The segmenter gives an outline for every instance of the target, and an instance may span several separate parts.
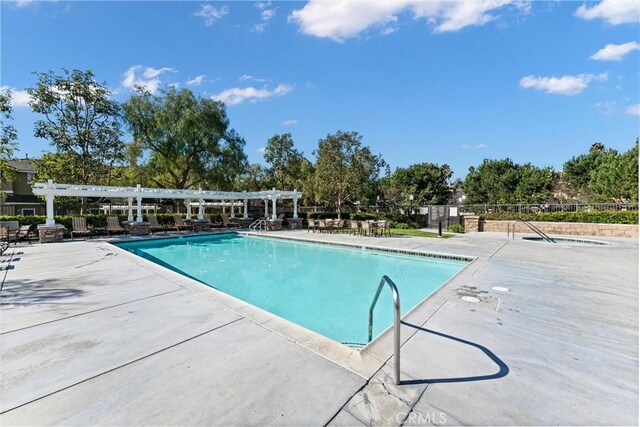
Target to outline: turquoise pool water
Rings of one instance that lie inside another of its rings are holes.
[[[362,345],[367,343],[368,310],[381,277],[386,274],[395,282],[399,290],[402,315],[406,313],[467,265],[464,261],[434,259],[420,256],[398,255],[379,251],[343,248],[334,246],[230,234],[223,234],[119,243],[119,247],[159,264],[335,340],[350,345]],[[374,337],[393,324],[391,292],[386,286],[376,307],[374,321]]]

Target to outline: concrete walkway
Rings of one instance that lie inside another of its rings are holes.
[[[4,254],[2,266],[10,265],[1,293],[0,355],[2,378],[0,385],[0,425],[230,425],[319,425],[522,424],[638,424],[638,240],[607,239],[609,246],[565,246],[506,239],[503,234],[477,233],[446,239],[359,237],[282,231],[281,236],[372,245],[479,257],[476,261],[403,319],[402,386],[392,386],[391,334],[387,333],[360,352],[309,334],[297,326],[220,295],[205,286],[98,241],[24,245]],[[461,296],[475,296],[480,302],[466,303]],[[495,286],[509,288],[508,293],[491,290]]]

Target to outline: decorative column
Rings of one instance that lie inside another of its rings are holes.
[[[269,215],[268,210],[268,199],[264,199],[265,206],[264,215],[265,219],[268,219]]]
[[[244,210],[243,211],[243,217],[244,219],[248,219],[248,200],[245,194],[245,198],[243,200],[243,206]],[[243,192],[246,193],[246,190]]]
[[[297,196],[294,196],[293,199],[293,208],[294,206],[293,218],[296,219],[298,218],[297,203],[298,199]],[[294,189],[294,192],[296,192],[296,189]]]
[[[138,191],[137,200],[137,216],[136,221],[137,223],[141,223],[143,222],[142,209],[142,196],[140,193],[141,189],[141,185],[139,183],[137,186],[137,193]],[[130,215],[131,219],[129,220],[132,220],[132,212]]]
[[[133,207],[132,209],[133,201],[133,197],[129,196],[128,199],[128,221],[131,222],[133,221]]]
[[[230,214],[230,218],[235,218],[235,200],[233,200],[231,201]]]
[[[204,218],[204,201],[201,197],[199,200],[198,213],[198,218],[199,220],[203,220]]]
[[[48,194],[44,197],[46,197],[46,211],[47,215],[46,224],[48,226],[55,226],[54,211],[54,196],[49,194]]]
[[[191,219],[191,199],[186,199],[185,203],[187,210],[186,215],[186,219],[189,220]]]
[[[277,198],[274,193],[274,195],[272,197],[272,219],[277,219],[276,204]]]

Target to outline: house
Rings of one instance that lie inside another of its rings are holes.
[[[35,178],[35,170],[33,162],[27,157],[23,159],[15,159],[8,162],[9,166],[17,171],[17,179],[13,182],[2,182],[0,189],[4,193],[0,199],[0,215],[45,215],[45,201],[34,195],[32,191],[31,184]]]

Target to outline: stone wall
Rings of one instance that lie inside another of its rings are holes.
[[[607,224],[585,223],[553,222],[540,222],[536,221],[531,223],[546,234],[557,235],[598,236],[607,237],[619,237],[638,238],[638,225],[624,224]],[[485,220],[477,216],[465,216],[465,232],[483,231],[492,232],[503,232],[506,234],[509,221],[489,220]],[[516,233],[534,233],[524,223],[515,223],[515,229]]]

